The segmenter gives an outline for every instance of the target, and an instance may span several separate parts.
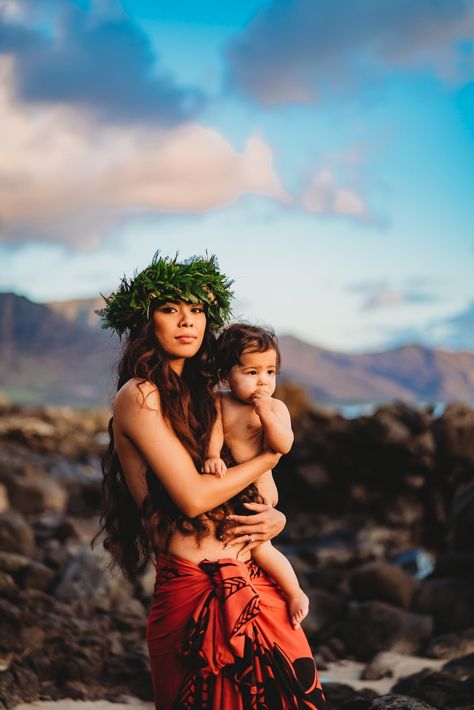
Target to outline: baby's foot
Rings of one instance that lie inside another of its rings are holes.
[[[295,629],[299,627],[302,620],[307,616],[309,608],[309,598],[302,590],[298,595],[289,597],[287,599],[288,607],[292,625]]]

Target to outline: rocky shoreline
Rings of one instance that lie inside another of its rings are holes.
[[[421,410],[398,403],[382,406],[371,416],[348,421],[334,412],[309,406],[298,390],[288,387],[281,393],[292,410],[296,439],[291,453],[282,459],[276,477],[288,526],[277,542],[293,564],[312,602],[306,627],[325,686],[329,710],[417,710],[474,708],[474,431],[474,411],[462,403],[449,405],[439,418],[428,407]],[[92,552],[89,542],[96,529],[100,498],[100,458],[106,442],[107,411],[77,411],[67,408],[4,406],[0,406],[0,709],[37,701],[69,700],[125,702],[130,695],[145,703],[152,699],[145,642],[146,615],[155,578],[151,567],[134,586],[125,583],[118,574],[104,573],[107,558],[98,547]]]

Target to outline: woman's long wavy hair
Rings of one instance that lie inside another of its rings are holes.
[[[143,570],[155,550],[166,549],[172,533],[177,529],[185,535],[194,535],[199,543],[210,532],[209,521],[213,522],[217,538],[225,540],[233,524],[225,519],[229,512],[250,513],[242,507],[244,502],[254,501],[262,502],[256,486],[252,484],[226,503],[198,517],[188,519],[175,505],[155,474],[148,467],[146,475],[148,493],[140,510],[128,489],[116,449],[111,418],[108,427],[110,442],[102,461],[102,512],[100,518],[100,529],[92,541],[92,547],[100,536],[104,535],[103,546],[111,555],[111,566],[117,565],[127,579],[133,582]],[[203,342],[196,355],[186,360],[181,377],[174,371],[167,354],[160,345],[155,335],[153,318],[150,317],[140,329],[130,333],[125,343],[117,369],[117,391],[131,378],[152,382],[158,387],[163,415],[170,423],[177,436],[188,451],[199,471],[206,455],[212,426],[217,415],[213,389],[216,382],[214,360],[215,336],[210,326],[206,326]],[[228,456],[227,463],[232,463]]]

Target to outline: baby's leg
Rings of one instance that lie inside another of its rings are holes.
[[[309,607],[309,600],[306,594],[301,589],[295,573],[290,563],[283,554],[273,547],[270,542],[265,542],[252,549],[252,556],[259,566],[275,580],[282,589],[286,597],[290,616],[293,627],[297,628],[302,620],[306,617]]]

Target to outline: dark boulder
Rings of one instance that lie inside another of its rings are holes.
[[[310,600],[309,612],[306,618],[303,622],[303,627],[307,635],[315,635],[323,628],[328,626],[342,617],[345,611],[346,601],[344,596],[328,592],[322,589],[312,589],[307,592]]]
[[[456,492],[453,500],[449,522],[451,533],[451,541],[454,549],[467,552],[472,552],[472,542],[474,539],[474,481],[471,481],[468,485],[460,486]]]
[[[433,624],[430,616],[415,614],[378,601],[371,601],[351,606],[348,615],[340,624],[340,634],[348,649],[354,653],[358,659],[366,661],[380,651],[394,650],[400,653],[415,654],[419,651],[432,634]]]
[[[412,605],[412,610],[418,613],[432,615],[434,620],[434,627],[437,634],[465,629],[474,625],[474,590],[468,582],[457,578],[424,580],[415,594]]]
[[[0,514],[0,551],[19,553],[28,556],[32,556],[35,550],[35,543],[33,531],[23,516],[20,513],[10,510]]]
[[[393,686],[392,692],[404,694],[412,696],[431,704],[440,710],[445,710],[472,707],[474,696],[474,653],[472,655],[446,663],[440,671],[425,670],[401,679]]]
[[[346,706],[346,703],[367,703],[375,697],[376,693],[370,689],[355,690],[350,686],[342,683],[334,682],[327,682],[322,685],[327,702],[327,710],[340,710],[342,707],[351,709],[349,705]],[[352,707],[364,707],[363,705]]]
[[[467,464],[471,466],[474,464],[474,411],[468,404],[457,402],[448,404],[442,415],[433,421],[432,430],[435,437],[439,456],[445,461],[449,461],[451,465],[458,464]]]
[[[364,565],[356,569],[349,577],[349,586],[355,598],[360,601],[377,600],[405,608],[409,608],[414,594],[420,583],[412,578],[399,567],[383,561],[376,561]]]
[[[474,626],[464,631],[455,633],[443,634],[432,638],[426,649],[426,655],[433,658],[450,659],[465,655],[466,654],[474,653]]]
[[[66,509],[68,497],[65,489],[59,482],[43,471],[30,469],[28,475],[20,475],[13,473],[4,479],[8,494],[11,507],[26,515],[42,513],[47,510],[62,511]]]
[[[407,696],[390,694],[386,694],[373,700],[368,707],[368,710],[437,710],[433,706],[428,704],[425,702]]]

